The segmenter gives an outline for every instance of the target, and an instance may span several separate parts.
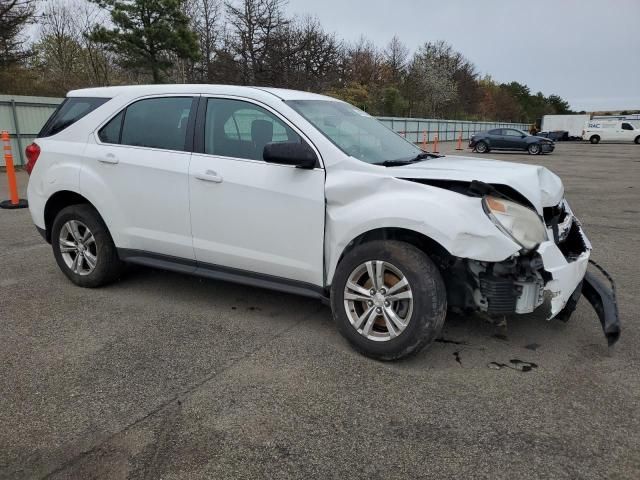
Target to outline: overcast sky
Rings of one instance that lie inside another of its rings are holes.
[[[533,92],[541,91],[546,95],[554,93],[569,101],[574,110],[603,110],[640,109],[640,0],[437,0],[289,0],[287,10],[292,14],[317,16],[325,28],[352,42],[364,35],[380,46],[384,46],[396,33],[411,50],[427,41],[445,40],[474,63],[481,74],[488,73],[499,82],[516,81],[527,84]]]

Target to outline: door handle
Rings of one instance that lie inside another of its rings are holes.
[[[214,171],[210,170],[206,170],[206,172],[204,173],[196,173],[194,177],[200,180],[216,183],[222,183],[223,181],[223,177],[219,175]]]
[[[115,164],[119,163],[119,159],[112,153],[107,153],[105,156],[97,158],[99,159],[97,160],[103,163],[114,164]]]

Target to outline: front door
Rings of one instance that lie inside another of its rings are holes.
[[[199,109],[196,138],[202,135],[201,145],[194,146],[198,153],[193,153],[189,171],[190,203],[193,242],[197,263],[206,266],[234,268],[241,271],[268,275],[277,279],[294,280],[323,287],[323,253],[325,202],[324,195],[324,170],[319,167],[307,170],[285,165],[266,163],[262,155],[264,147],[268,142],[305,142],[301,135],[273,111],[250,101],[227,98],[203,98],[204,106]]]
[[[636,135],[637,135],[632,124],[627,122],[622,122],[620,126],[620,133],[619,133],[621,141],[630,142],[634,141]]]

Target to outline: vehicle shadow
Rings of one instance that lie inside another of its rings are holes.
[[[209,311],[218,314],[226,312],[241,319],[242,328],[267,327],[276,330],[287,330],[295,327],[290,333],[292,343],[301,342],[300,347],[313,350],[323,344],[322,351],[335,351],[367,361],[373,361],[356,353],[340,335],[334,325],[330,308],[317,300],[279,292],[141,267],[133,266],[120,281],[108,288],[116,290],[126,290],[140,301],[150,305],[150,316],[167,301],[166,292],[170,292],[170,303],[187,315],[193,312]],[[597,335],[597,318],[581,322],[579,317],[586,316],[590,312],[581,304],[568,325],[558,320],[547,321],[542,315],[511,316],[501,325],[491,323],[479,315],[448,312],[441,335],[429,348],[408,359],[384,364],[390,368],[442,370],[453,368],[480,368],[532,370],[528,363],[541,364],[548,362],[553,365],[583,347],[575,337],[573,322],[593,323],[592,328]],[[606,356],[607,348],[603,338],[597,337],[589,344],[595,355]],[[314,346],[310,347],[308,338],[312,338]]]

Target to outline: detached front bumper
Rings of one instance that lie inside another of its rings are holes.
[[[539,309],[543,310],[547,319],[557,318],[566,321],[574,311],[582,294],[590,302],[598,316],[609,345],[613,344],[619,339],[621,331],[613,279],[601,267],[590,261],[591,245],[578,221],[564,201],[558,206],[545,212],[550,240],[542,243],[534,253],[497,264],[483,264],[475,262],[469,265],[471,273],[477,278],[478,287],[474,292],[474,300],[477,307],[491,316],[529,313]],[[601,272],[601,276],[587,270],[591,262]]]

